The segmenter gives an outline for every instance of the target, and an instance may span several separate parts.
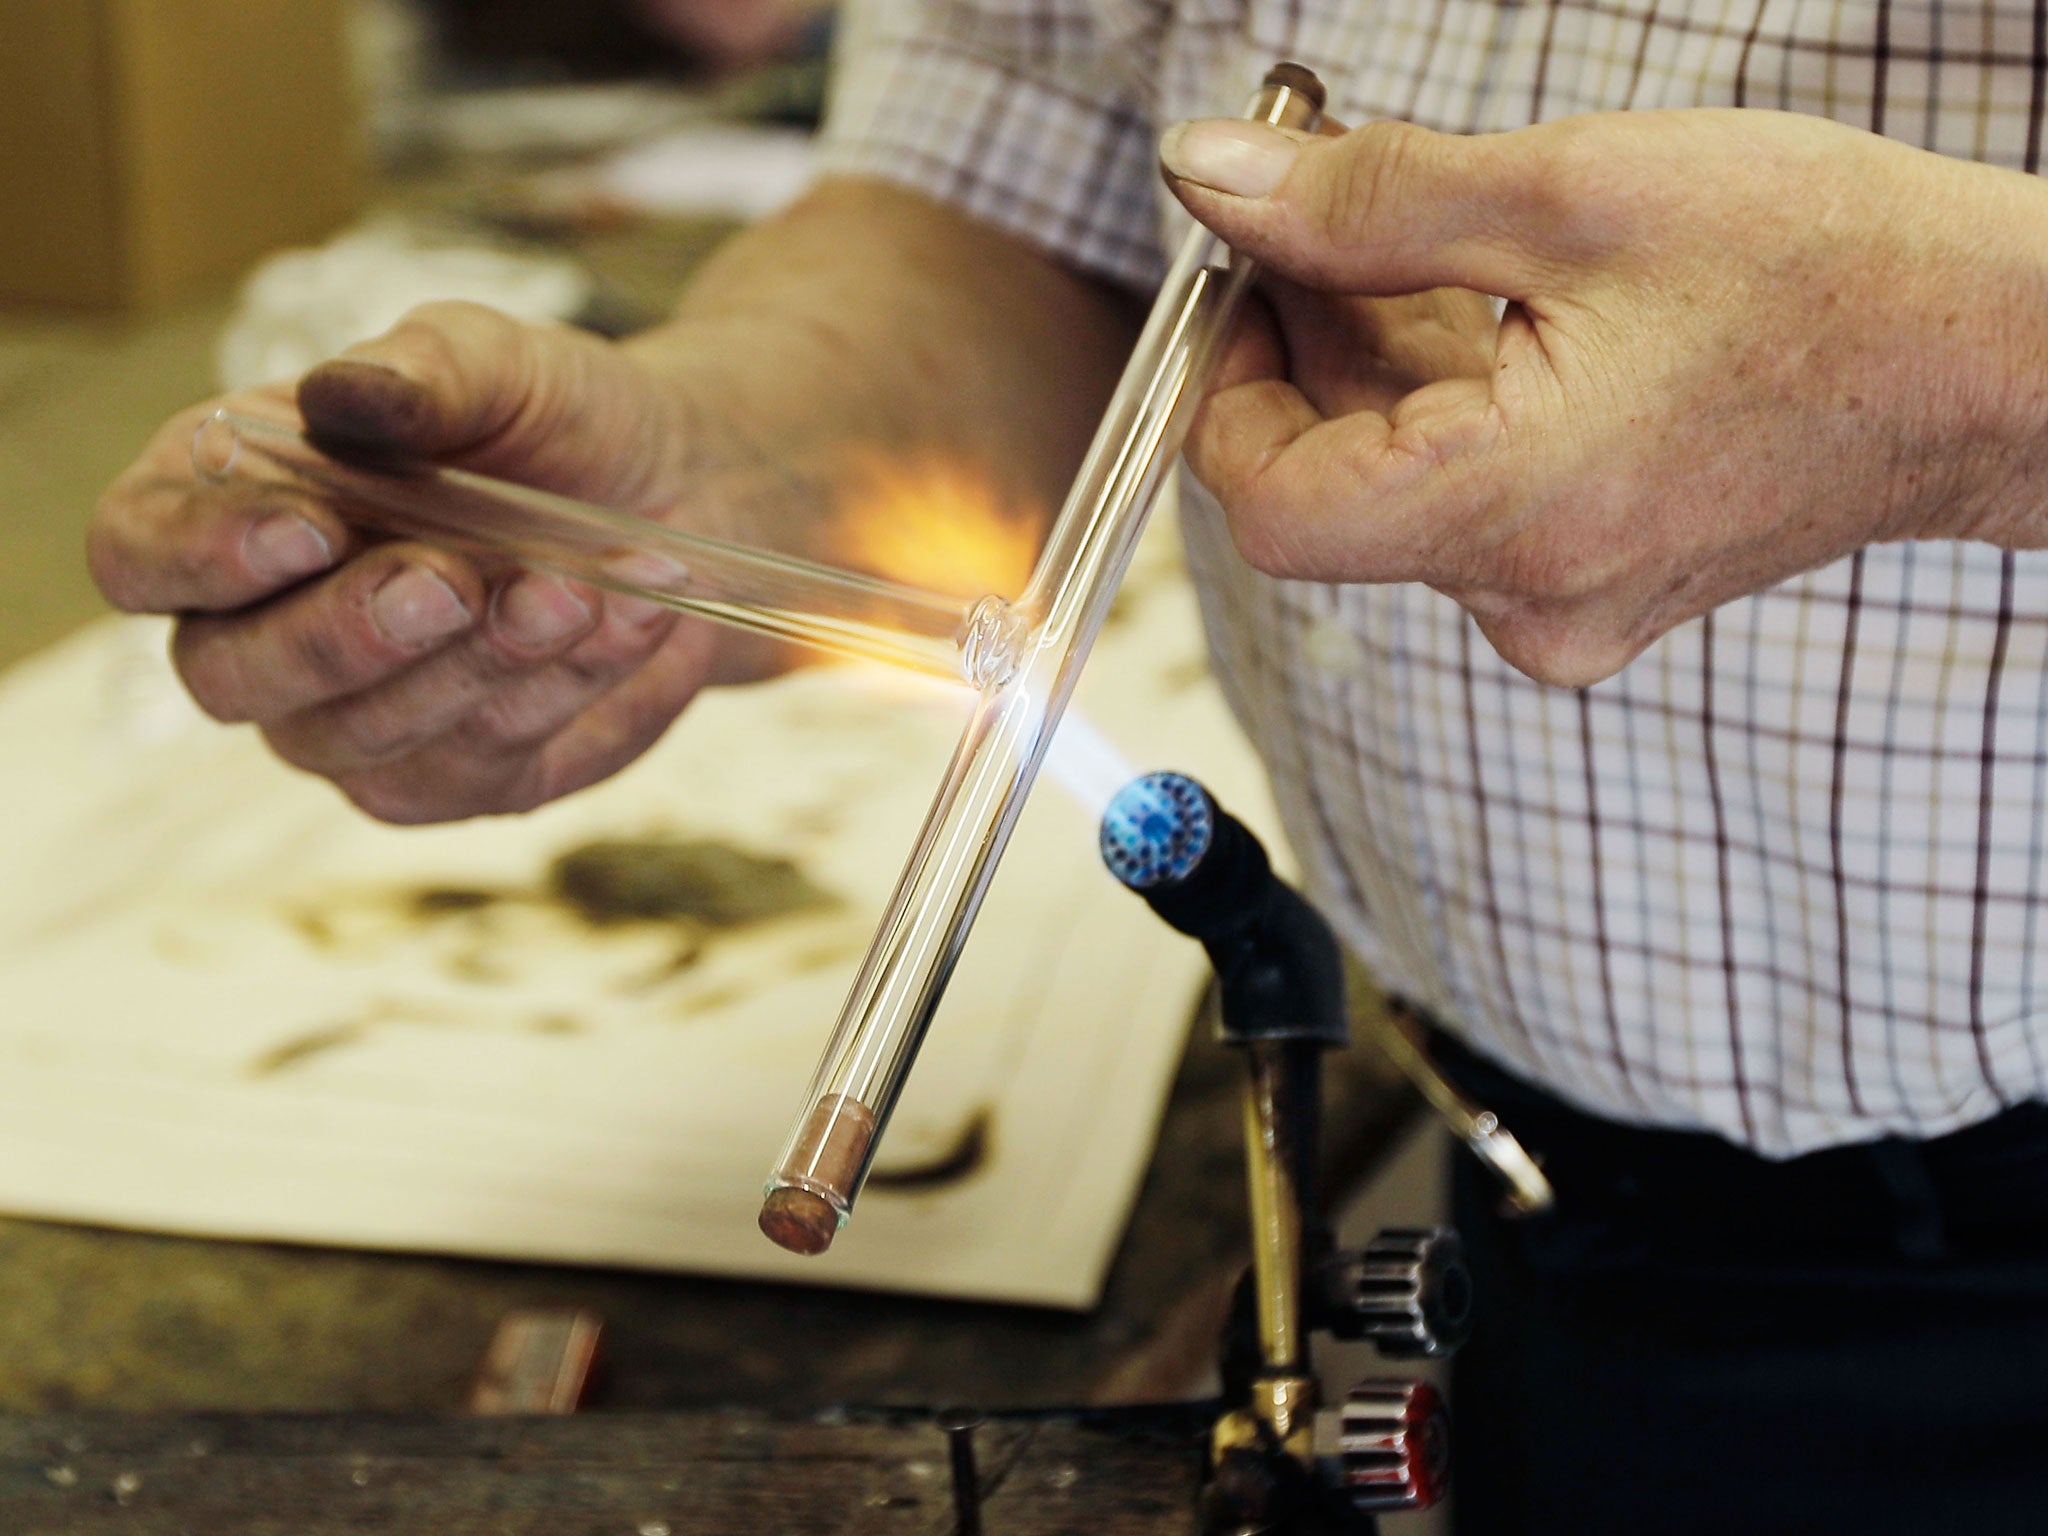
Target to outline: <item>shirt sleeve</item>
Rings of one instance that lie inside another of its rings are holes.
[[[821,147],[825,172],[879,177],[933,197],[1019,237],[1083,271],[1141,290],[1155,286],[1163,269],[1156,220],[1156,155],[1151,124],[1139,105],[1143,87],[1113,62],[1130,40],[1105,38],[1101,15],[1088,0],[853,0],[843,14],[832,96]]]

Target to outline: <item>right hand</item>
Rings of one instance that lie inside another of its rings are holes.
[[[527,810],[613,774],[647,749],[722,663],[713,630],[650,604],[537,573],[486,577],[471,560],[416,543],[367,541],[335,506],[246,484],[210,485],[196,479],[189,460],[194,429],[216,404],[249,405],[250,395],[201,407],[172,419],[104,496],[88,533],[89,566],[104,595],[121,610],[177,615],[172,659],[195,700],[217,720],[255,723],[281,758],[333,781],[356,805],[381,820],[413,824]],[[307,375],[296,387],[296,405],[314,430],[651,515],[682,500],[693,415],[681,389],[615,345],[559,327],[529,327],[477,305],[433,304]],[[260,393],[270,415],[293,391],[281,385]]]

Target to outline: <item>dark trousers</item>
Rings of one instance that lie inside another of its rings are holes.
[[[2048,1106],[2022,1105],[1985,1124],[1925,1143],[1890,1140],[1771,1164],[1709,1136],[1631,1130],[1581,1114],[1440,1040],[1439,1059],[1541,1157],[1560,1192],[1557,1211],[1534,1220],[1504,1220],[1492,1177],[1461,1152],[1454,1173],[1454,1217],[1470,1248],[1477,1296],[1474,1338],[1453,1364],[1454,1524],[1460,1536],[2044,1536],[2048,1531]]]

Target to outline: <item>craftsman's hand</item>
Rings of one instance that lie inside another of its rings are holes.
[[[644,750],[710,676],[717,660],[707,626],[679,623],[663,609],[546,576],[485,574],[465,558],[413,543],[365,542],[328,504],[239,484],[200,484],[190,467],[192,433],[211,405],[173,419],[102,501],[89,536],[91,569],[104,594],[121,609],[180,615],[172,653],[196,700],[219,720],[256,722],[281,757],[331,779],[366,812],[397,823],[523,810],[609,775]],[[302,380],[295,401],[314,430],[644,512],[675,504],[686,432],[678,393],[615,346],[562,329],[526,327],[475,305],[434,305]],[[292,404],[291,390],[235,401],[274,416]]]
[[[672,321],[617,346],[561,329],[523,327],[475,306],[435,305],[288,390],[229,404],[301,411],[316,439],[421,456],[778,549],[935,586],[930,549],[913,550],[919,573],[864,536],[869,504],[894,505],[862,480],[863,466],[936,464],[1004,509],[1057,506],[1133,333],[1125,302],[1023,242],[890,182],[840,176],[730,241],[697,272]],[[491,579],[467,561],[412,544],[363,544],[329,506],[194,482],[189,454],[204,408],[174,420],[106,496],[90,534],[91,567],[105,594],[121,608],[181,615],[174,657],[199,702],[224,719],[257,721],[280,754],[336,781],[359,805],[388,820],[426,821],[527,808],[601,778],[634,758],[706,681],[746,681],[795,662],[782,648],[543,578]],[[950,573],[971,580],[973,558]]]
[[[1507,660],[1542,681],[1577,686],[1608,676],[1675,624],[1881,540],[1969,537],[2021,548],[2048,545],[2048,191],[2032,178],[1937,157],[1824,121],[1768,112],[1684,111],[1592,116],[1466,139],[1387,122],[1319,141],[1235,121],[1182,125],[1161,146],[1172,189],[1204,223],[1280,277],[1279,323],[1246,327],[1189,441],[1192,466],[1221,501],[1245,557],[1273,575],[1338,582],[1424,581],[1463,604]],[[1342,300],[1449,286],[1508,299],[1488,372],[1453,366],[1394,390],[1376,349],[1348,345]]]

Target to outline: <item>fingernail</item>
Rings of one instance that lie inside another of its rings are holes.
[[[469,625],[472,617],[459,594],[438,574],[422,566],[404,566],[377,589],[371,600],[372,617],[386,638],[399,645],[414,647],[449,636]]]
[[[282,511],[268,514],[244,532],[243,555],[246,566],[258,576],[277,581],[294,580],[331,567],[334,556],[330,542],[318,528],[296,512]]]
[[[646,628],[672,614],[673,610],[648,598],[611,592],[604,598],[607,611],[627,625],[636,628]]]
[[[1255,199],[1270,194],[1283,182],[1300,151],[1299,143],[1263,124],[1226,120],[1204,120],[1176,125],[1161,139],[1160,156],[1165,167],[1173,176],[1231,195]]]
[[[524,647],[535,648],[553,644],[591,623],[590,605],[560,581],[551,577],[524,576],[499,591],[493,603],[493,622],[501,635]]]
[[[644,551],[635,551],[607,560],[603,567],[606,576],[622,585],[662,591],[681,591],[689,582],[690,570],[686,564],[665,555]]]

